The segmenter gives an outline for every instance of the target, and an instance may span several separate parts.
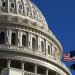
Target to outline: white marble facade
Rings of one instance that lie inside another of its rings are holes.
[[[48,25],[43,15],[40,10],[36,7],[36,5],[29,0],[0,0],[0,67],[0,75],[71,75],[70,71],[67,68],[61,61],[62,55],[63,55],[63,51],[62,47],[60,43],[52,32],[53,31],[49,30]]]

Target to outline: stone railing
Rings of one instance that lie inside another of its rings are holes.
[[[18,75],[46,75],[44,74],[39,74],[31,72],[20,70],[22,69],[10,68],[6,68],[4,69],[3,69],[0,75],[8,75],[6,74],[11,75],[13,74]]]
[[[45,75],[43,74],[38,74],[30,72],[25,71],[23,75]]]
[[[0,44],[0,48],[7,49],[14,50],[18,49],[16,50],[30,50],[31,52],[31,49],[26,47],[22,46],[10,45]]]

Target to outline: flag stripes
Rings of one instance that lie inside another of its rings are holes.
[[[65,53],[64,56],[64,61],[67,62],[67,61],[71,61],[75,60],[75,57],[70,57],[70,53]]]

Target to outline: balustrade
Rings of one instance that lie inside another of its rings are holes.
[[[30,72],[26,72],[25,70],[24,75],[46,75],[44,74],[38,74]]]

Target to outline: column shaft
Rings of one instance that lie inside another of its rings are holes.
[[[50,70],[46,69],[46,75],[48,75],[48,71]]]
[[[9,60],[7,60],[7,68],[10,68],[10,65],[11,61]]]
[[[35,64],[34,69],[34,73],[37,73],[37,64]]]
[[[24,64],[26,63],[22,62],[21,67],[22,70],[24,70]]]

